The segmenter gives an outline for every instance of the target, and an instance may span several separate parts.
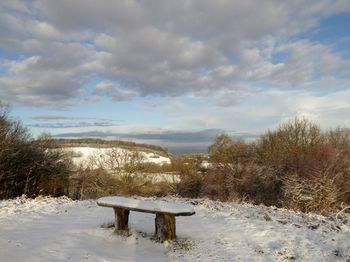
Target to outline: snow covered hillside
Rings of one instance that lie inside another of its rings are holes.
[[[73,160],[74,164],[78,165],[87,166],[91,162],[91,158],[94,157],[98,160],[102,160],[107,154],[113,150],[116,150],[118,154],[122,155],[126,153],[126,154],[132,152],[128,150],[120,148],[106,148],[84,147],[64,147],[63,150],[73,152]],[[140,151],[141,156],[143,161],[158,164],[171,164],[170,158],[159,155],[154,153],[148,152],[144,152]]]
[[[309,215],[276,208],[243,204],[223,203],[206,200],[188,200],[177,198],[164,198],[165,201],[184,202],[194,205],[196,213],[193,217],[177,217],[177,232],[179,239],[171,243],[156,243],[151,238],[154,231],[154,215],[131,211],[130,218],[131,237],[121,236],[114,233],[114,229],[107,226],[113,219],[113,212],[111,208],[98,207],[94,201],[73,201],[67,198],[54,198],[40,197],[34,200],[22,197],[12,200],[0,201],[0,261],[16,262],[21,261],[179,261],[323,261],[350,261],[350,221],[342,221],[315,215]]]
[[[133,151],[121,148],[114,147],[114,148],[78,147],[63,147],[62,149],[68,152],[72,152],[72,159],[73,163],[77,166],[88,167],[88,166],[93,168],[102,167],[107,171],[111,171],[112,174],[116,175],[120,175],[120,173],[114,173],[110,170],[111,166],[109,159],[109,156],[112,155],[116,158],[120,158],[112,164],[113,165],[119,164],[117,165],[123,166],[130,157]],[[180,178],[178,174],[172,173],[139,173],[135,175],[143,179],[154,182],[161,182],[163,181],[172,183],[176,183],[180,182]],[[165,157],[151,152],[138,151],[140,154],[140,160],[145,163],[153,163],[159,165],[168,164],[172,163],[169,157]]]

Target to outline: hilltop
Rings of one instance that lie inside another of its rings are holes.
[[[165,149],[159,146],[134,142],[130,141],[114,140],[107,140],[92,138],[83,138],[79,139],[54,139],[55,143],[53,143],[53,147],[59,148],[72,147],[80,147],[103,148],[120,148],[129,150],[134,151],[139,151],[157,154],[165,157],[169,157],[169,152]]]

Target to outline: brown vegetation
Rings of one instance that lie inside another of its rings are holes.
[[[224,134],[217,137],[213,145],[208,148],[213,167],[204,174],[201,195],[220,200],[244,199],[257,204],[276,205],[306,212],[317,212],[323,214],[339,209],[344,203],[350,205],[350,138],[348,130],[340,128],[323,133],[317,125],[303,118],[295,118],[280,126],[274,131],[268,131],[255,142],[234,141]]]
[[[52,141],[48,136],[41,136],[37,141],[31,140],[26,129],[17,121],[12,120],[8,116],[8,110],[0,105],[0,198],[11,198],[25,194],[30,197],[42,194],[57,196],[66,194],[68,190],[68,178],[70,166],[70,160],[59,150],[53,151],[47,150]]]

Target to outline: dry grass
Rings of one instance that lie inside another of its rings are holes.
[[[116,176],[108,173],[102,169],[97,169],[93,170],[85,169],[78,172],[71,176],[70,181],[70,189],[69,196],[74,199],[95,199],[103,196],[114,195],[121,195],[130,196],[134,195],[145,196],[163,196],[176,193],[176,184],[164,181],[158,182],[142,179],[141,177],[134,175],[125,173],[125,174]]]

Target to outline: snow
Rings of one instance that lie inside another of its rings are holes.
[[[146,212],[150,212],[154,213],[159,212],[167,213],[176,215],[183,214],[191,215],[195,213],[193,207],[182,203],[170,203],[165,201],[149,200],[145,200],[129,198],[121,197],[104,197],[97,200],[97,204],[101,206],[112,207],[120,207],[129,208],[140,211]]]
[[[69,152],[73,152],[74,154],[72,158],[73,163],[77,166],[96,168],[100,166],[91,163],[98,163],[102,165],[107,171],[115,175],[120,175],[123,173],[115,173],[111,170],[109,170],[110,166],[108,166],[106,159],[108,159],[108,155],[113,149],[115,154],[120,156],[120,162],[123,163],[124,159],[124,154],[128,154],[133,152],[122,148],[115,147],[113,148],[105,148],[83,147],[66,147],[62,150]],[[180,176],[176,173],[170,173],[138,173],[134,175],[139,177],[147,181],[151,181],[152,183],[159,182],[180,183]],[[148,152],[144,152],[140,151],[142,162],[147,163],[153,163],[159,165],[168,164],[172,163],[169,157],[165,157],[154,153]],[[93,157],[96,161],[90,161]]]
[[[203,169],[208,169],[212,167],[213,166],[212,163],[208,162],[210,161],[203,160],[200,164],[200,166],[199,167]]]
[[[126,149],[116,147],[112,148],[104,148],[84,147],[66,147],[62,149],[66,151],[71,151],[75,153],[76,155],[77,156],[73,156],[73,163],[78,166],[80,166],[78,165],[87,166],[90,162],[91,157],[95,157],[98,159],[103,159],[110,151],[114,150],[121,154],[126,153],[128,153],[133,152]],[[141,154],[143,158],[143,161],[147,163],[154,163],[159,165],[166,164],[170,164],[171,162],[170,158],[159,155],[154,153],[148,152],[144,152],[140,151]]]
[[[177,217],[176,224],[178,239],[173,242],[157,243],[152,240],[154,229],[154,214],[131,212],[129,218],[130,236],[115,234],[114,229],[107,226],[114,220],[113,208],[99,207],[95,201],[73,201],[67,198],[58,198],[40,197],[34,200],[23,197],[12,200],[0,201],[0,261],[114,261],[289,261],[348,261],[350,257],[350,225],[348,220],[335,220],[334,216],[328,217],[293,212],[288,210],[262,206],[254,206],[246,204],[224,203],[203,199],[191,200],[172,197],[156,199],[173,203],[192,205],[196,212],[195,216]]]
[[[181,180],[180,175],[176,172],[168,172],[164,173],[138,173],[134,175],[138,177],[139,177],[145,180],[145,181],[149,181],[153,183],[160,182],[179,183]]]

